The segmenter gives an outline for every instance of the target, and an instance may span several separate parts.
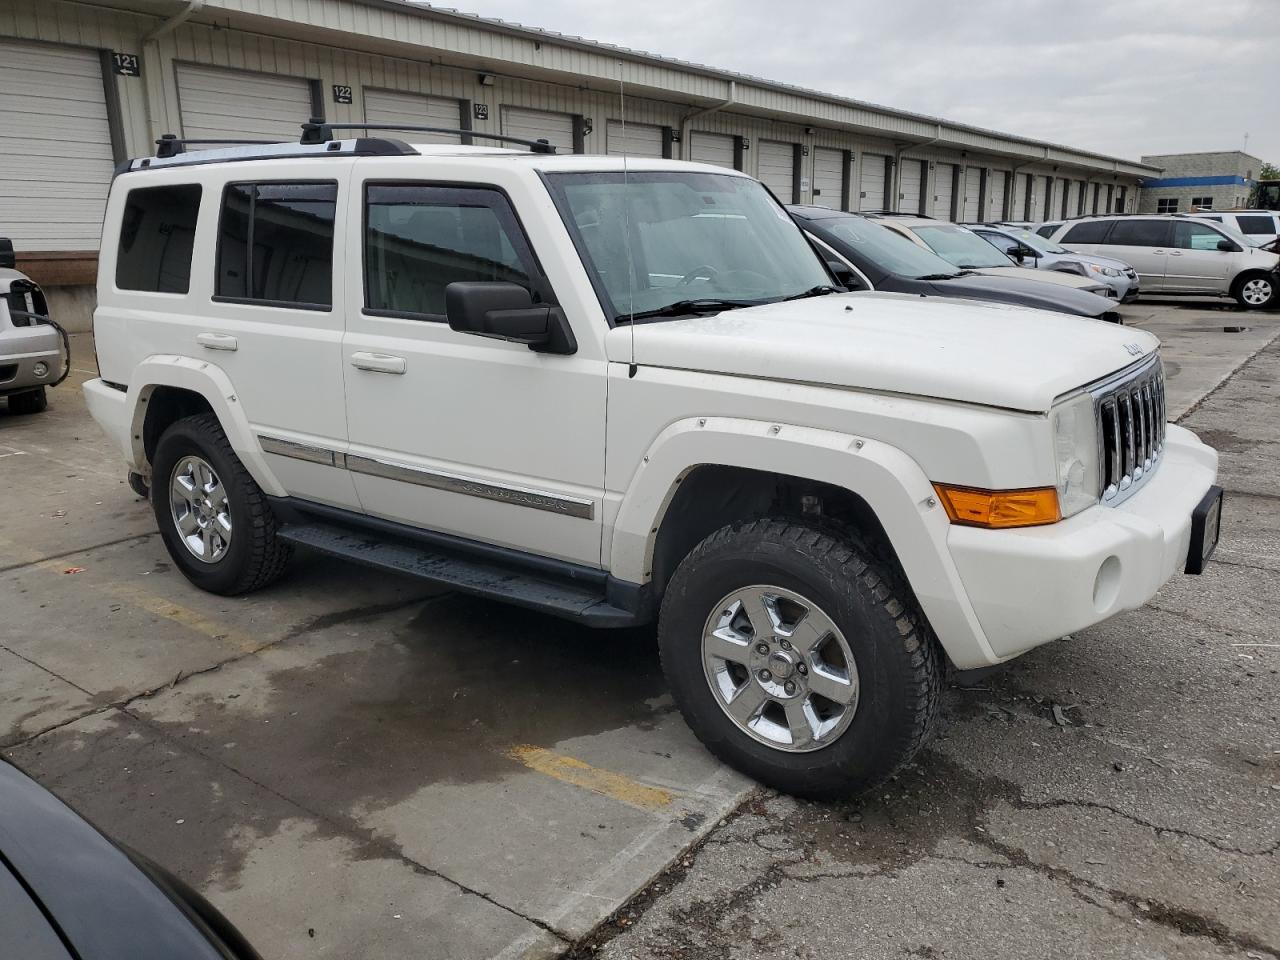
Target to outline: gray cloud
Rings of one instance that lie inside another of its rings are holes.
[[[1250,152],[1280,164],[1280,3],[1275,0],[931,0],[831,0],[825,3],[780,3],[776,0],[661,0],[610,4],[587,0],[464,0],[464,8],[476,13],[1004,131],[1132,158],[1142,154],[1240,148],[1248,131]]]

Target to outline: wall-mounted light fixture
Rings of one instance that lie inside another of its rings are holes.
[[[478,75],[478,82],[484,86],[493,86],[495,82],[495,78],[492,74],[482,73]]]

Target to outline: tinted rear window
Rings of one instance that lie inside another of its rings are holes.
[[[128,194],[122,219],[117,256],[115,285],[120,289],[163,293],[186,294],[189,289],[193,244],[201,195],[200,185],[175,185],[132,189]]]
[[[1170,221],[1162,220],[1117,220],[1114,225],[1105,243],[1112,245],[1147,247],[1158,247],[1167,245],[1169,232]]]
[[[1240,215],[1236,217],[1239,231],[1247,235],[1272,234],[1277,232],[1275,220],[1270,216],[1264,215]]]
[[[1093,221],[1080,223],[1071,227],[1062,239],[1062,243],[1104,243],[1107,232],[1111,225],[1110,221]]]

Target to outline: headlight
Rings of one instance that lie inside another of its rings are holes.
[[[1054,440],[1054,452],[1057,465],[1057,486],[1060,509],[1063,517],[1069,517],[1097,503],[1100,497],[1097,427],[1092,394],[1084,393],[1054,407],[1050,414]]]
[[[1115,268],[1105,266],[1097,264],[1089,264],[1089,269],[1092,271],[1108,277],[1117,277],[1121,275],[1121,271]]]

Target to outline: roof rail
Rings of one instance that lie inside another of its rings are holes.
[[[261,141],[185,140],[169,135],[156,143],[160,145],[155,156],[124,160],[114,171],[113,177],[133,171],[245,161],[331,157],[380,156],[414,156],[418,152],[401,141],[385,138],[359,138],[311,145],[290,141],[281,142]],[[185,152],[183,145],[202,145],[207,143],[221,145],[215,148]]]
[[[215,146],[266,145],[276,141],[247,139],[189,139],[179,138],[176,134],[168,133],[161,136],[155,143],[157,147],[155,157],[162,159],[167,159],[187,152],[186,148],[191,145],[204,146]]]
[[[334,140],[333,130],[355,129],[368,131],[381,130],[454,134],[465,137],[486,139],[528,146],[533,153],[556,154],[556,146],[545,139],[532,140],[459,128],[385,123],[354,122],[346,123],[329,123],[318,117],[302,124],[302,133],[299,143],[308,145],[321,144]]]

